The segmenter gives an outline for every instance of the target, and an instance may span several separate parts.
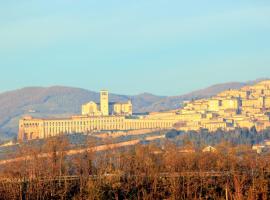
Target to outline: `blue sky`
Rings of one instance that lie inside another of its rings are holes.
[[[212,84],[230,81],[244,81],[264,77],[270,77],[270,0],[218,0],[191,0],[187,1],[177,0],[48,0],[9,0],[0,2],[0,92],[30,86],[44,86],[61,85],[79,87],[92,90],[106,88],[115,93],[132,94],[147,92],[162,95],[177,95],[208,86]]]

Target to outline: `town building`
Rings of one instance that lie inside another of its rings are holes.
[[[132,104],[130,100],[126,103],[115,103],[113,106],[113,114],[116,115],[132,116],[133,112],[132,111]]]
[[[92,101],[82,105],[82,111],[80,116],[73,116],[67,119],[37,119],[30,117],[25,117],[20,120],[18,138],[19,140],[30,139],[45,138],[61,134],[80,133],[90,133],[94,131],[125,131],[147,129],[169,129],[173,128],[184,131],[198,131],[202,129],[210,132],[214,132],[218,130],[229,131],[239,128],[250,128],[254,127],[259,131],[270,128],[270,122],[269,118],[270,112],[270,79],[251,86],[246,86],[238,90],[230,90],[224,91],[210,98],[206,99],[193,100],[188,102],[184,102],[181,108],[174,110],[162,112],[154,112],[147,115],[133,115],[132,106],[132,102],[109,103],[109,92],[103,89],[100,93],[100,104]]]

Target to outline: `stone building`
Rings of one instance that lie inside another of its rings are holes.
[[[94,131],[126,131],[130,130],[151,129],[165,129],[172,128],[175,123],[176,123],[176,119],[149,119],[145,117],[136,116],[132,116],[132,104],[130,100],[126,103],[118,103],[110,104],[108,91],[104,90],[100,92],[100,105],[92,101],[83,105],[82,106],[82,115],[74,116],[64,119],[41,119],[33,118],[29,116],[22,118],[19,123],[19,127],[18,138],[20,141],[25,140],[37,139],[46,138],[63,134],[80,133],[90,133]],[[110,116],[109,109],[110,105],[114,106],[113,107],[113,111]]]
[[[224,91],[217,95],[207,99],[194,100],[189,102],[185,102],[183,107],[178,109],[164,112],[157,112],[142,116],[133,116],[131,100],[125,103],[109,103],[109,95],[108,91],[104,90],[100,92],[100,105],[94,102],[90,102],[82,106],[82,115],[76,116],[66,119],[35,119],[31,117],[22,118],[19,123],[19,131],[18,136],[19,140],[28,139],[45,138],[61,134],[78,133],[90,133],[94,131],[109,130],[119,130],[123,131],[130,130],[153,129],[167,129],[174,128],[185,131],[198,131],[202,129],[206,129],[211,132],[219,130],[229,131],[238,128],[249,128],[256,127],[258,131],[270,128],[269,114],[270,112],[270,81],[264,81],[252,86],[246,86],[238,90],[230,90]]]

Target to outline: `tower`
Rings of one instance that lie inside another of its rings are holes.
[[[100,93],[100,110],[103,116],[108,116],[109,114],[109,94],[107,90],[101,90]]]

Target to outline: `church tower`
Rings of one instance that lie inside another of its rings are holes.
[[[109,94],[107,90],[101,90],[100,93],[100,110],[103,116],[108,116],[109,114]]]

